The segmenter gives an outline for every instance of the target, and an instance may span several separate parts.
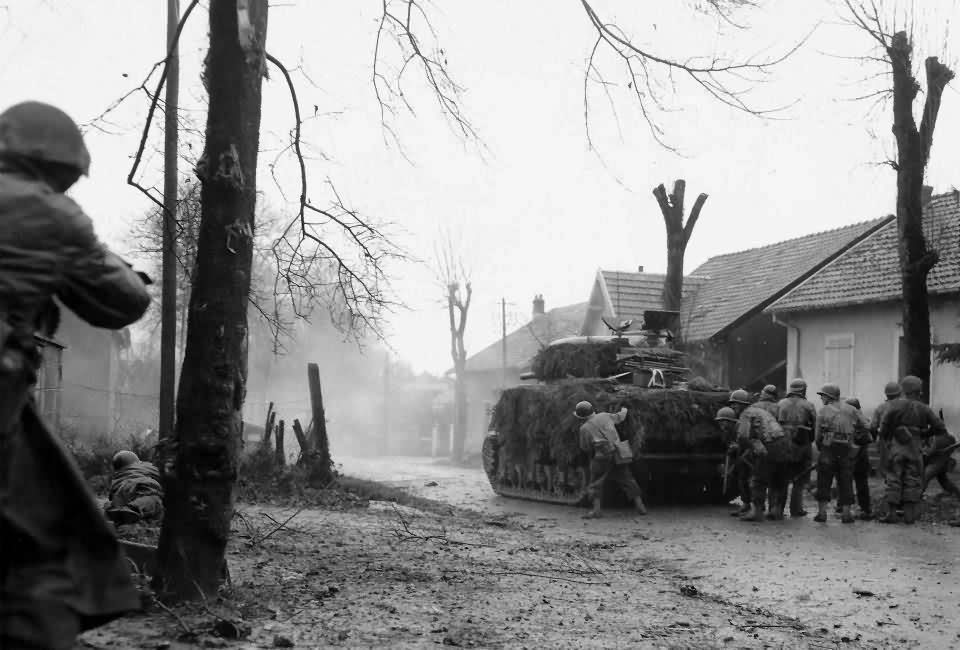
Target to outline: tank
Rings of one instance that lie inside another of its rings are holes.
[[[575,403],[586,399],[599,411],[617,412],[623,406],[629,408],[626,420],[618,426],[621,440],[629,440],[634,453],[633,472],[649,503],[727,503],[736,496],[735,480],[725,481],[728,439],[713,420],[718,409],[725,405],[730,395],[726,388],[712,385],[698,377],[691,380],[686,355],[672,347],[669,334],[659,329],[597,337],[572,337],[554,341],[539,352],[525,378],[536,381],[504,390],[492,411],[488,434],[483,443],[483,466],[494,492],[502,496],[571,505],[586,505],[584,490],[589,479],[589,458],[578,447],[580,421],[573,414]],[[613,493],[605,496],[605,502],[615,504],[626,499]]]

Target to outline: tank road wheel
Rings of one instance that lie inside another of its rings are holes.
[[[485,472],[492,487],[496,487],[498,480],[498,453],[500,445],[499,436],[494,433],[485,437],[482,446],[482,461]]]

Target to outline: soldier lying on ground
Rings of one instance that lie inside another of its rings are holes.
[[[124,450],[117,453],[113,459],[113,474],[108,496],[109,501],[105,508],[106,514],[115,524],[130,524],[145,520],[161,520],[163,512],[162,493],[159,470],[152,463],[141,461],[133,452]]]

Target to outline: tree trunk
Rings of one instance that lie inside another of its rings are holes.
[[[673,193],[668,197],[663,183],[652,191],[660,207],[666,228],[667,240],[667,269],[662,296],[664,310],[680,312],[682,307],[683,285],[683,272],[685,251],[703,206],[709,195],[701,193],[696,200],[686,224],[684,222],[685,181],[679,178],[675,183]],[[679,337],[679,322],[674,336]]]
[[[454,422],[451,454],[452,460],[459,461],[463,459],[465,447],[467,428],[467,399],[464,372],[466,363],[460,363],[456,368],[456,377],[454,391]]]
[[[923,381],[923,401],[929,401],[929,384],[931,369],[931,344],[927,276],[938,260],[937,250],[928,250],[923,230],[923,182],[943,90],[955,74],[935,57],[926,58],[927,90],[922,120],[918,130],[913,113],[913,104],[920,87],[912,72],[912,44],[906,32],[897,32],[890,39],[887,51],[893,74],[893,132],[897,141],[898,154],[895,167],[897,174],[897,197],[898,249],[901,271],[902,293],[902,324],[906,353],[905,370]]]
[[[265,63],[263,47],[267,31],[267,0],[210,0],[210,45],[204,77],[209,96],[205,151],[196,171],[202,185],[196,274],[190,301],[186,349],[181,374],[177,405],[175,462],[164,465],[165,514],[158,552],[159,569],[155,584],[159,592],[184,599],[213,597],[227,574],[225,555],[234,505],[233,489],[239,461],[241,411],[245,397],[247,366],[247,312],[251,269],[262,85]]]

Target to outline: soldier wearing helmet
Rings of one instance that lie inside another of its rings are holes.
[[[792,481],[790,497],[790,516],[795,517],[804,517],[807,513],[803,507],[803,497],[809,478],[809,468],[812,461],[812,444],[817,414],[814,405],[806,398],[807,384],[801,377],[790,381],[787,396],[778,403],[778,421],[790,443],[790,474]]]
[[[776,419],[778,418],[778,390],[773,384],[764,386],[758,400],[754,405],[767,411]]]
[[[873,440],[870,428],[870,422],[862,412],[860,401],[855,397],[850,397],[845,400],[856,412],[857,418],[855,422],[852,475],[856,498],[859,509],[859,519],[864,520],[872,520],[873,516],[869,484],[870,465],[869,452],[869,445]]]
[[[624,421],[628,412],[625,406],[617,413],[597,412],[589,401],[581,401],[575,407],[574,414],[582,423],[579,430],[579,443],[581,450],[591,456],[590,467],[590,480],[586,492],[592,506],[585,518],[595,518],[601,515],[602,496],[604,485],[609,481],[615,482],[633,503],[638,514],[645,515],[646,509],[642,499],[641,490],[632,473],[632,457],[627,457],[617,448],[622,446],[616,426]]]
[[[841,522],[853,524],[854,520],[851,510],[853,499],[851,446],[853,442],[858,415],[852,407],[840,399],[840,389],[837,384],[826,383],[818,393],[824,403],[817,416],[815,428],[815,443],[820,453],[817,463],[817,489],[818,513],[813,520],[822,523],[827,521],[827,505],[831,499],[831,488],[835,477],[838,489],[838,504],[841,509]]]
[[[718,410],[715,419],[728,442],[727,456],[732,460],[732,467],[728,471],[738,489],[738,495],[741,499],[742,507],[738,510],[731,512],[731,516],[738,516],[746,514],[749,510],[751,500],[749,479],[750,475],[748,463],[749,446],[742,446],[737,439],[737,430],[739,419],[735,411],[727,405]]]
[[[129,524],[141,521],[160,520],[163,514],[163,492],[160,482],[159,470],[153,463],[142,461],[133,451],[123,450],[116,453],[113,459],[113,470],[105,513],[110,520],[117,524]]]
[[[924,386],[919,378],[911,375],[903,378],[899,384],[904,398],[895,400],[884,415],[880,425],[880,437],[890,441],[887,470],[885,474],[885,497],[888,509],[881,521],[888,523],[895,521],[897,504],[902,503],[904,522],[910,524],[916,520],[918,504],[922,495],[923,481],[921,441],[934,436],[943,436],[947,433],[943,422],[921,399]]]
[[[882,476],[886,471],[887,461],[889,453],[890,442],[879,435],[880,424],[884,416],[891,406],[893,401],[897,399],[901,396],[900,384],[894,380],[886,384],[884,388],[884,400],[874,411],[871,421],[871,431],[874,439],[878,441],[879,470]]]
[[[0,591],[5,602],[0,610],[0,647],[72,648],[77,634],[138,608],[140,602],[118,543],[70,453],[46,426],[30,398],[40,361],[33,335],[54,335],[59,319],[54,297],[91,325],[118,330],[139,320],[151,302],[142,278],[97,240],[91,220],[65,193],[82,175],[89,173],[90,157],[76,124],[60,109],[38,102],[22,102],[0,113],[0,293],[0,537],[5,543],[0,558]]]
[[[751,403],[747,391],[736,390],[731,393],[729,404],[738,417],[737,437],[741,447],[748,447],[753,465],[750,478],[750,508],[740,519],[747,521],[762,521],[768,498],[770,505],[767,519],[782,519],[782,504],[785,500],[789,468],[789,447],[782,429],[775,418],[766,410]]]

